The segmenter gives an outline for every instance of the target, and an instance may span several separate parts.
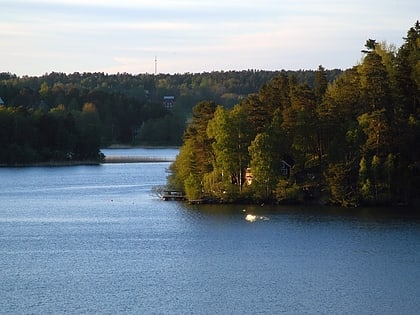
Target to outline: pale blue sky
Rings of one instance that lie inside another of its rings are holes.
[[[371,38],[400,46],[407,31],[420,17],[420,0],[354,0],[350,1],[330,0],[157,0],[0,0],[0,72],[11,72],[20,75],[40,75],[54,71],[60,72],[153,73],[155,55],[158,60],[158,73],[176,73],[250,69],[275,70],[317,69],[320,64],[329,69],[336,68],[345,69],[359,63],[365,40]]]

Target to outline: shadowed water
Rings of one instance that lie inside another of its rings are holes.
[[[167,163],[149,163],[45,168],[0,168],[0,313],[5,314],[246,314],[314,314],[416,314],[420,308],[420,222],[418,217],[388,209],[353,209],[281,207],[230,205],[217,206],[211,205],[192,206],[176,202],[164,202],[152,195],[151,187],[165,183]],[[246,214],[253,214],[260,218],[251,224],[244,219]]]

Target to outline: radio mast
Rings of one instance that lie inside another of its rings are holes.
[[[155,56],[155,65],[154,70],[156,71],[154,71],[156,76],[157,72],[157,56]]]

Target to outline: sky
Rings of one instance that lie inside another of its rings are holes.
[[[282,70],[317,69],[320,64],[327,69],[346,69],[359,63],[366,40],[370,38],[400,47],[407,32],[420,17],[420,0],[354,0],[348,1],[332,0],[0,0],[0,72],[9,72],[19,75],[37,76],[52,72],[153,73],[192,73],[253,69],[258,70]]]

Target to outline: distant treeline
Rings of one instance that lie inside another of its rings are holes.
[[[156,145],[181,145],[184,131],[194,105],[203,100],[211,99],[227,108],[231,108],[252,93],[256,92],[266,83],[281,73],[294,77],[296,81],[313,86],[315,78],[315,71],[262,71],[248,70],[244,71],[214,72],[195,74],[143,74],[135,75],[124,73],[111,75],[102,73],[79,73],[67,74],[55,72],[38,77],[26,76],[21,77],[8,73],[0,73],[0,97],[4,103],[0,105],[0,164],[9,164],[53,161],[65,159],[93,159],[98,157],[98,148],[114,143]],[[175,102],[173,109],[166,109],[163,102],[164,96],[174,96]],[[329,70],[325,72],[329,82],[343,72],[339,70]]]
[[[0,164],[7,165],[20,165],[49,162],[64,162],[71,163],[84,161],[95,162],[100,162],[102,158],[99,153],[101,124],[94,104],[86,103],[81,111],[66,111],[62,104],[47,111],[20,106],[16,107],[10,107],[0,106]]]
[[[420,25],[418,21],[408,32],[400,49],[370,39],[366,42],[363,61],[342,74],[329,84],[328,74],[322,66],[316,71],[312,85],[298,82],[292,74],[281,73],[266,84],[257,93],[248,95],[230,110],[213,102],[200,102],[193,110],[193,116],[184,136],[184,141],[177,159],[171,166],[172,175],[168,179],[169,188],[184,191],[189,199],[204,199],[219,202],[313,202],[331,203],[346,206],[382,204],[409,204],[420,198]]]

